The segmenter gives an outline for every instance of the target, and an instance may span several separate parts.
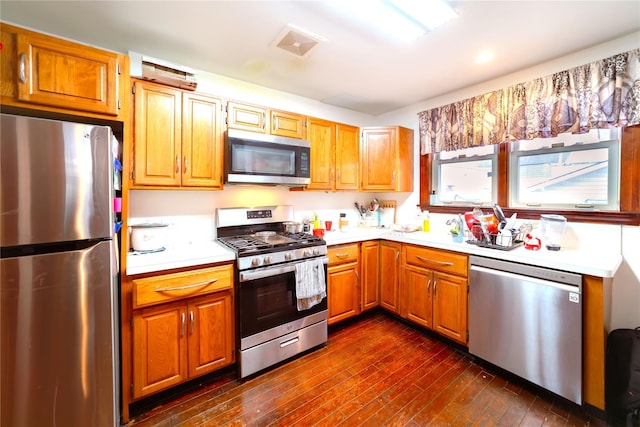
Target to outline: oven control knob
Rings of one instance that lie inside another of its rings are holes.
[[[304,257],[308,257],[312,255],[312,250],[306,249],[303,251],[303,255]]]
[[[294,255],[290,252],[288,252],[284,254],[284,259],[288,261],[292,260],[293,256]]]
[[[319,248],[314,248],[313,250],[313,254],[316,255],[320,255],[321,252]]]
[[[273,261],[272,260],[271,256],[265,256],[263,259],[263,264],[269,264]]]
[[[251,265],[255,267],[255,266],[259,266],[261,262],[260,258],[256,258],[258,257],[254,258],[253,258],[251,262]]]

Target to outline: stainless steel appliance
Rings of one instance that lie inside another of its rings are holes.
[[[113,242],[111,130],[107,127],[86,125],[2,114],[0,148],[0,203],[1,347],[1,401],[0,424],[7,427],[56,426],[119,426],[119,405],[117,381],[117,342],[115,336],[117,313],[114,261],[116,254]]]
[[[267,184],[291,186],[302,186],[310,183],[310,141],[231,129],[226,134],[225,183],[232,183]]]
[[[493,364],[513,373],[578,404],[582,404],[582,305],[581,300],[582,276],[570,273],[476,256],[470,256],[469,324],[469,352]]]
[[[323,298],[316,304],[307,309],[298,309],[298,301],[296,277],[302,267],[322,268],[320,272],[325,290],[328,259],[326,242],[321,238],[305,233],[287,233],[282,231],[284,222],[293,220],[293,208],[289,206],[274,206],[270,207],[217,209],[217,226],[218,240],[236,253],[236,316],[238,328],[238,347],[239,377],[243,378],[307,350],[327,342],[327,297]]]

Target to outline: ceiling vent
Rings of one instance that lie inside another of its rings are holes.
[[[306,58],[314,48],[316,46],[321,42],[326,41],[326,38],[302,29],[290,24],[282,31],[276,39],[273,45],[288,52],[300,58]]]
[[[131,76],[182,89],[195,91],[197,87],[197,76],[194,70],[184,66],[174,64],[134,52],[129,51]]]

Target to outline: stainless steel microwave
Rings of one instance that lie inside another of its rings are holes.
[[[310,141],[231,129],[226,134],[225,171],[225,183],[269,184],[273,185],[302,186],[310,183]]]

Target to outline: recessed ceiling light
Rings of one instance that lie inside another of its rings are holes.
[[[476,64],[484,64],[489,62],[493,60],[494,58],[494,53],[490,51],[483,51],[485,52],[481,52],[475,59]]]

